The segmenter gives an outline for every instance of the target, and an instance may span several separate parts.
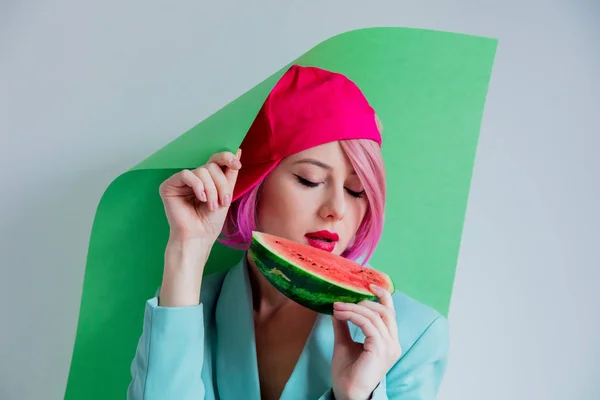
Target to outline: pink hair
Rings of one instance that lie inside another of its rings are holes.
[[[341,140],[340,143],[343,150],[349,158],[364,188],[368,203],[367,210],[354,239],[341,255],[354,261],[364,255],[363,266],[370,259],[381,236],[383,228],[385,201],[386,193],[384,164],[379,146],[375,141],[365,139]],[[247,250],[252,238],[252,232],[256,226],[256,205],[259,195],[262,182],[260,182],[248,192],[231,204],[221,235],[218,241],[234,249]]]

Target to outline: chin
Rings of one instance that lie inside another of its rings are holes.
[[[339,256],[341,256],[344,252],[346,249],[341,246],[336,246],[336,248],[330,253]]]

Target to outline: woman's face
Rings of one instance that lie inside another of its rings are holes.
[[[258,207],[258,230],[319,248],[339,255],[350,245],[367,210],[367,201],[362,185],[349,160],[337,141],[308,149],[284,159],[266,178],[261,189]]]

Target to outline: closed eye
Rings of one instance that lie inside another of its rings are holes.
[[[298,175],[295,175],[300,183],[308,187],[316,187],[320,184],[308,180]]]
[[[313,188],[319,186],[319,183],[308,180],[298,175],[294,174],[300,183],[305,186]],[[363,190],[359,192],[353,191],[347,188],[346,187],[346,191],[353,197],[358,198],[362,198],[365,192],[364,190]]]
[[[364,196],[365,191],[363,190],[359,192],[353,191],[349,189],[346,188],[346,189],[350,195],[356,198],[360,198]]]

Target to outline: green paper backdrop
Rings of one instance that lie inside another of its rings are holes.
[[[130,378],[129,369],[142,328],[145,301],[154,295],[162,277],[163,255],[168,235],[168,227],[158,192],[158,185],[177,170],[196,167],[218,150],[236,150],[270,90],[291,64],[312,65],[343,73],[358,84],[376,110],[384,125],[383,148],[388,176],[389,193],[383,238],[370,264],[390,274],[400,290],[435,308],[445,316],[448,312],[479,130],[497,43],[494,39],[426,30],[399,28],[370,28],[348,32],[329,39],[284,66],[274,74],[113,181],[100,199],[91,233],[75,344],[65,399],[124,399]],[[228,269],[242,254],[217,244],[209,260],[207,273]]]

